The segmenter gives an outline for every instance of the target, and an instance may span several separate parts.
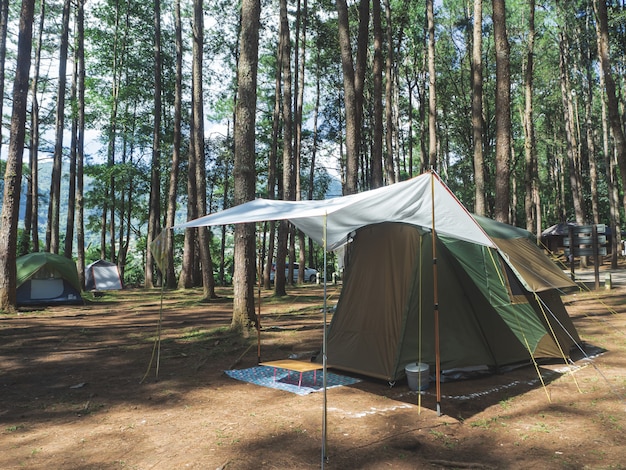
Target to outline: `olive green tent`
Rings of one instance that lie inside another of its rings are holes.
[[[440,362],[443,376],[478,370],[491,371],[536,359],[567,357],[572,346],[580,340],[559,296],[559,289],[576,285],[536,246],[528,232],[484,218],[474,217],[494,242],[496,248],[440,235],[433,250],[431,233],[412,225],[386,222],[363,227],[356,231],[347,247],[346,268],[342,292],[328,332],[328,366],[387,380],[394,381],[404,376],[406,364],[418,362],[430,363],[432,371],[436,363],[436,338],[439,338]],[[434,306],[435,300],[434,278],[438,288],[439,335],[435,334]],[[433,252],[436,259],[437,276],[433,275]]]
[[[22,256],[16,259],[17,275],[17,305],[82,304],[81,289],[76,266],[73,260],[52,253],[38,252]]]

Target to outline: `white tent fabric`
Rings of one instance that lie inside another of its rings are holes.
[[[117,265],[104,260],[98,260],[88,265],[85,269],[85,290],[97,290],[101,291],[116,290],[122,289],[122,283]]]
[[[435,173],[425,173],[406,181],[352,195],[323,200],[305,201],[283,201],[264,199],[258,199],[175,226],[174,229],[195,227],[258,222],[287,219],[299,229],[318,243],[324,247],[324,225],[327,225],[326,244],[328,250],[333,250],[345,244],[352,232],[363,226],[384,222],[400,222],[412,224],[428,231],[432,230],[434,213],[434,225],[438,234],[450,236],[458,239],[492,247],[496,246],[475,220]]]

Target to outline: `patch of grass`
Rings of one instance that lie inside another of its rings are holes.
[[[495,417],[491,418],[487,418],[479,419],[470,423],[471,428],[472,427],[486,429],[490,429],[491,425],[495,424],[498,420],[498,417]]]
[[[436,440],[441,442],[445,447],[449,449],[453,449],[457,446],[457,442],[452,438],[444,433],[440,431],[434,430],[430,430],[429,432]]]
[[[499,403],[502,408],[505,409],[505,410],[510,408],[514,399],[512,398],[514,397],[509,397],[505,399],[500,401]]]
[[[546,433],[550,433],[551,431],[550,427],[545,423],[538,423],[534,425],[533,425],[531,429],[532,431],[537,432]]]
[[[5,430],[10,433],[20,431],[18,430],[24,429],[25,426],[21,424],[17,425],[15,425],[6,427]]]

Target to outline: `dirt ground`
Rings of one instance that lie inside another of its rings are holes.
[[[371,379],[327,390],[326,458],[322,458],[324,393],[300,395],[233,380],[223,373],[227,369],[252,367],[258,363],[257,335],[244,339],[228,333],[232,310],[232,291],[220,290],[221,299],[203,304],[200,291],[165,292],[161,314],[160,291],[130,290],[89,299],[85,307],[55,307],[0,316],[0,469],[315,469],[412,469],[437,468],[520,469],[626,469],[626,286],[615,286],[613,290],[569,293],[564,299],[584,341],[607,351],[569,367],[564,364],[540,367],[544,388],[533,366],[505,374],[442,384],[441,416],[437,416],[434,385],[421,395],[409,390],[406,381],[393,385]],[[260,355],[263,361],[307,356],[320,348],[322,339],[322,291],[317,285],[291,289],[289,297],[278,302],[265,292],[261,303],[262,325]],[[338,287],[328,289],[328,304],[333,306],[339,296]],[[159,315],[162,319],[160,351],[155,350]]]

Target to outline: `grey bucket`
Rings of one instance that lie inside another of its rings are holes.
[[[423,391],[429,388],[429,365],[425,363],[411,363],[405,366],[405,371],[407,378],[409,389],[413,391]]]

